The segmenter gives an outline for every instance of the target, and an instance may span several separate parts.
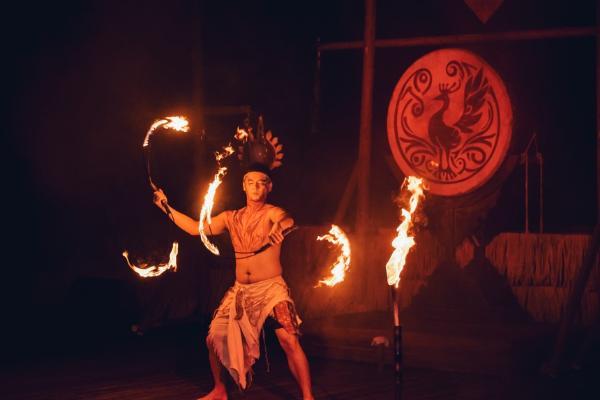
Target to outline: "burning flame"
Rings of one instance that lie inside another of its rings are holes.
[[[148,147],[150,142],[150,138],[156,129],[162,127],[165,129],[170,129],[181,132],[189,132],[189,125],[188,121],[185,117],[181,116],[171,116],[165,118],[154,121],[147,133],[143,143],[143,147]]]
[[[222,152],[215,152],[215,158],[218,164],[224,159],[228,157],[234,153],[235,151],[231,144],[228,144],[228,145],[224,147]]]
[[[199,231],[200,237],[205,247],[215,255],[219,255],[220,253],[217,247],[209,241],[204,230],[204,225],[205,221],[209,226],[211,222],[211,217],[215,194],[217,189],[221,184],[224,177],[227,173],[227,168],[221,166],[221,162],[236,152],[230,142],[228,145],[224,146],[222,151],[215,152],[215,159],[219,168],[212,181],[209,185],[208,189],[204,197],[204,201],[201,210],[199,220]],[[234,137],[237,140],[243,142],[249,138],[249,133],[245,130],[237,127]]]
[[[217,247],[209,241],[204,231],[204,221],[209,225],[211,224],[211,216],[216,190],[222,182],[222,178],[227,174],[227,167],[220,167],[213,180],[210,184],[204,198],[204,202],[201,209],[199,221],[199,233],[202,241],[206,248],[214,254],[219,255],[219,251]]]
[[[136,266],[131,263],[128,257],[128,252],[124,251],[122,254],[130,268],[140,276],[143,278],[154,277],[158,276],[162,274],[166,271],[170,269],[176,272],[177,268],[178,243],[174,241],[170,254],[168,263],[164,264],[160,264],[142,268]]]
[[[393,285],[397,288],[400,281],[400,275],[405,264],[407,256],[410,250],[415,244],[414,237],[408,235],[408,231],[412,225],[412,217],[418,205],[421,198],[424,197],[423,184],[423,179],[411,176],[408,176],[404,182],[403,186],[407,184],[407,188],[412,194],[409,201],[409,210],[401,209],[403,220],[397,229],[398,234],[391,244],[395,249],[392,254],[386,265],[387,279],[388,285]]]
[[[245,130],[238,127],[237,126],[236,132],[234,136],[236,140],[243,142],[245,142],[249,137],[249,133]]]
[[[199,220],[199,232],[201,240],[207,249],[215,255],[219,255],[220,253],[217,247],[209,241],[204,230],[204,221],[209,225],[211,224],[211,217],[215,194],[217,189],[222,182],[223,177],[227,174],[227,168],[220,166],[221,161],[233,154],[235,151],[230,142],[227,146],[224,146],[222,152],[215,152],[215,158],[219,167],[219,168],[208,188],[207,192],[204,197],[204,201],[201,210]]]
[[[351,250],[349,241],[346,235],[341,228],[333,224],[328,234],[317,237],[317,240],[326,240],[331,243],[340,247],[341,248],[341,252],[337,259],[331,268],[331,272],[330,276],[319,281],[315,287],[326,285],[332,287],[344,280],[346,272],[349,268],[351,260]]]

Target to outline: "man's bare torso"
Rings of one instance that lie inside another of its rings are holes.
[[[256,255],[246,254],[258,249],[268,242],[268,234],[273,224],[269,216],[272,211],[278,208],[265,203],[258,206],[249,206],[227,213],[227,225],[236,255],[236,280],[241,283],[252,283],[269,279],[282,274],[280,259],[281,244],[273,245],[266,250]]]

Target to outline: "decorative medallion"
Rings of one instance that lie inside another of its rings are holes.
[[[413,63],[401,77],[394,90],[388,109],[387,123],[388,139],[394,159],[405,175],[415,175],[426,179],[430,187],[430,193],[445,196],[453,196],[466,193],[482,185],[492,177],[506,156],[512,134],[512,111],[509,97],[503,82],[496,72],[480,57],[468,51],[460,49],[443,49],[429,53]]]

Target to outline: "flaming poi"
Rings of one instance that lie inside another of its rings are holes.
[[[189,132],[189,121],[183,116],[170,116],[154,121],[147,132],[142,145],[143,152],[145,160],[148,183],[154,192],[159,189],[153,181],[151,176],[150,157],[150,152],[151,144],[150,139],[157,129],[161,127],[169,131],[182,132]],[[130,261],[126,249],[122,254],[130,268],[140,276],[144,278],[159,276],[169,269],[176,271],[177,265],[178,243],[174,241],[170,254],[168,263],[142,267],[135,266]],[[168,206],[165,201],[163,204],[169,215],[171,213]]]
[[[178,270],[177,269],[178,242],[174,242],[170,253],[168,262],[164,264],[160,264],[149,266],[139,267],[132,264],[129,259],[129,255],[127,251],[124,251],[122,254],[130,268],[142,278],[154,277],[159,276],[168,270],[172,269],[174,271]]]
[[[163,127],[165,129],[172,130],[180,132],[189,132],[189,123],[186,117],[182,116],[171,116],[165,118],[154,121],[153,123],[147,132],[143,143],[143,147],[148,147],[150,144],[150,139],[153,134],[159,127]]]
[[[412,218],[421,198],[424,197],[423,179],[412,176],[408,176],[405,180],[403,184],[411,194],[409,202],[409,209],[402,208],[401,211],[403,219],[397,229],[398,234],[392,242],[394,250],[386,265],[387,279],[388,285],[398,287],[400,280],[400,275],[405,264],[407,256],[411,248],[416,244],[413,236],[409,236],[409,230],[412,226]]]
[[[330,275],[328,277],[321,279],[315,287],[318,287],[324,285],[332,287],[344,280],[346,272],[349,268],[351,260],[351,248],[348,238],[342,229],[336,225],[332,225],[328,234],[317,237],[317,240],[325,240],[339,247],[341,251],[335,262],[331,267]]]
[[[217,188],[219,187],[228,171],[227,167],[220,166],[222,161],[236,152],[230,141],[229,145],[224,146],[222,152],[215,152],[215,159],[219,168],[216,173],[206,192],[200,213],[198,229],[201,241],[210,252],[216,255],[220,255],[219,249],[214,244],[209,241],[204,228],[204,222],[208,224],[210,233],[211,215]],[[283,152],[281,154],[282,145],[278,143],[278,138],[274,137],[269,130],[265,135],[266,139],[273,148],[274,156],[273,168],[282,165]],[[233,138],[243,144],[254,138],[251,128],[245,129],[237,127]],[[255,255],[265,250],[269,246],[263,246],[262,248],[249,253]],[[239,151],[238,158],[242,159],[243,147],[239,147]]]
[[[162,128],[172,132],[189,132],[189,123],[185,116],[172,116],[154,121],[153,123],[147,132],[143,142],[142,148],[143,148],[146,165],[146,169],[148,181],[153,191],[157,190],[158,188],[153,181],[151,175],[150,159],[151,137],[158,128]]]
[[[208,239],[204,229],[204,222],[206,222],[210,228],[212,210],[214,203],[214,198],[217,190],[227,172],[227,167],[220,166],[221,161],[232,155],[235,151],[231,145],[230,143],[222,149],[223,151],[215,153],[215,158],[219,167],[219,168],[212,181],[209,185],[208,189],[204,197],[204,201],[200,212],[199,223],[199,234],[202,242],[210,252],[216,255],[220,254],[219,249],[212,243]]]

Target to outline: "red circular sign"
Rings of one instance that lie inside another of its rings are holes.
[[[444,49],[429,53],[412,64],[402,76],[395,88],[388,108],[387,125],[388,139],[394,159],[405,175],[415,175],[423,178],[428,182],[431,193],[446,196],[454,196],[468,192],[484,184],[496,171],[506,156],[512,134],[512,110],[507,90],[497,73],[477,55],[462,49]]]

